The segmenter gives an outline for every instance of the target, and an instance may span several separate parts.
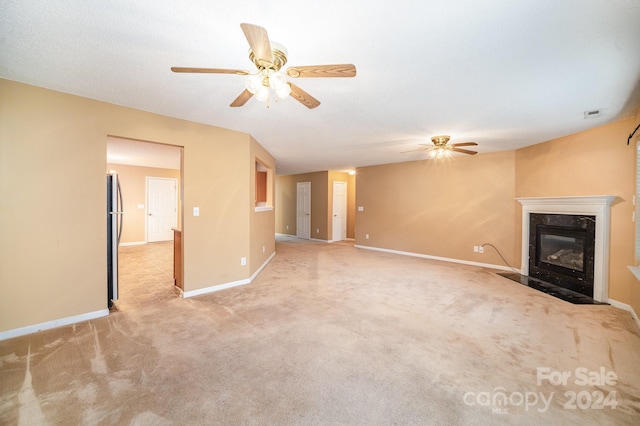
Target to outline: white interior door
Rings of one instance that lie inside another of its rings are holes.
[[[177,225],[177,179],[173,178],[163,178],[147,177],[147,242],[169,241],[173,239],[173,230]]]
[[[311,217],[311,182],[299,182],[297,185],[297,210],[296,233],[296,237],[303,239],[310,239],[311,229],[310,221]]]
[[[333,181],[333,209],[332,232],[332,241],[342,241],[346,239],[347,217],[347,183],[343,182]]]

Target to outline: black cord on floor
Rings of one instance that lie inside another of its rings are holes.
[[[521,272],[515,268],[511,265],[509,263],[503,256],[497,248],[493,244],[489,243],[485,243],[480,246],[482,247],[489,246],[493,248],[498,254],[507,266],[517,273],[521,275]]]

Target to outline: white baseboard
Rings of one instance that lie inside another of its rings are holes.
[[[330,240],[327,240],[312,238],[310,238],[310,242],[311,241],[326,243],[330,243],[334,241]]]
[[[129,246],[144,245],[148,243],[145,241],[139,241],[137,242],[122,242],[118,245],[123,246]]]
[[[180,295],[184,298],[188,298],[218,291],[226,289],[248,284],[252,281],[249,279],[245,279],[226,283],[189,291],[182,291]]]
[[[190,291],[181,291],[181,297],[188,298],[222,290],[239,286],[249,284],[254,280],[273,258],[276,254],[274,251],[269,257],[254,273],[250,278],[231,282],[225,283]]]
[[[523,273],[519,270],[515,269],[515,270],[507,266],[497,265],[463,260],[451,258],[442,257],[410,252],[400,251],[369,246],[358,245],[354,245],[355,248],[365,249],[390,253],[408,256],[423,258],[428,259],[448,262],[468,265],[501,270],[512,272],[518,271],[521,275]]]
[[[41,331],[90,320],[106,316],[110,313],[108,309],[104,309],[102,310],[96,311],[59,319],[37,324],[6,331],[0,333],[0,341],[22,336]]]
[[[640,329],[640,320],[637,314],[634,310],[633,307],[627,304],[617,301],[613,299],[608,299],[608,303],[612,306],[629,312],[634,320],[639,329]]]
[[[251,283],[259,274],[270,262],[275,256],[277,252],[273,252],[254,273],[249,279]]]

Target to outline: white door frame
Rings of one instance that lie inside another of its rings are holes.
[[[174,200],[175,198],[174,205],[175,206],[174,213],[173,226],[176,227],[177,226],[178,208],[178,192],[177,187],[178,183],[178,179],[174,178],[147,176],[145,178],[145,242],[149,242],[149,217],[151,214],[149,210],[150,205],[149,202],[149,184],[151,180],[165,180],[174,182]]]
[[[332,241],[341,241],[346,240],[347,224],[347,182],[338,181],[334,181],[333,186],[332,220]],[[344,196],[340,198],[336,198],[336,188],[341,186],[344,188]],[[337,223],[340,226],[336,226]]]
[[[306,239],[311,239],[311,182],[297,182],[296,203],[296,234],[297,238]],[[306,192],[307,196],[301,199],[301,195],[304,195]]]

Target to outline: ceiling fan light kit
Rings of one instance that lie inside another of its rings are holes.
[[[470,155],[474,155],[478,152],[460,148],[463,146],[476,146],[477,142],[467,142],[448,144],[450,137],[449,135],[432,136],[431,140],[433,145],[427,144],[418,144],[427,147],[418,150],[406,151],[404,152],[410,152],[428,150],[431,158],[441,158],[449,156],[454,152],[457,152]]]
[[[433,158],[441,158],[446,157],[451,155],[451,150],[446,147],[436,147],[430,151],[430,156]]]
[[[266,30],[260,26],[243,23],[241,27],[250,46],[249,58],[259,70],[255,74],[242,70],[207,68],[171,67],[172,72],[195,73],[212,73],[246,75],[245,84],[245,89],[229,106],[238,107],[243,105],[254,95],[260,102],[266,102],[268,107],[272,89],[278,99],[283,99],[290,96],[311,109],[321,104],[318,100],[294,84],[287,81],[287,76],[292,78],[311,77],[356,77],[356,67],[351,64],[341,64],[292,67],[281,73],[281,69],[287,62],[287,52],[284,47],[276,43],[270,42]]]
[[[286,76],[279,71],[275,71],[272,69],[263,69],[261,72],[247,76],[245,82],[246,89],[259,100],[264,102],[268,100],[270,96],[270,89],[273,89],[278,99],[283,99],[290,95],[291,91],[291,87],[286,80]]]

